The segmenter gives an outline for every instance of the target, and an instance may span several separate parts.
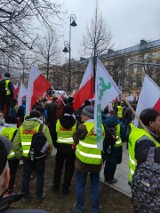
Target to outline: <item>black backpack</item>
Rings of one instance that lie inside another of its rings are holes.
[[[38,132],[33,135],[32,138],[29,154],[28,156],[31,161],[39,160],[42,159],[46,158],[46,157],[50,151],[51,149],[51,145],[49,145],[46,138],[42,132],[43,126],[45,125],[41,124],[40,125]]]
[[[151,147],[148,153],[147,160],[139,165],[134,174],[131,186],[132,192],[133,205],[135,210],[135,212],[158,213],[160,212],[160,163],[157,163],[159,158],[160,150],[157,150],[160,148]]]
[[[5,84],[5,80],[1,80],[0,83],[0,95],[5,96],[6,94]]]

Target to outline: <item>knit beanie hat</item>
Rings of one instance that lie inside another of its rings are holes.
[[[3,75],[6,77],[10,78],[11,74],[8,72],[7,72]]]
[[[91,106],[87,106],[83,108],[82,113],[83,114],[91,118],[95,117],[94,116],[94,107],[90,105]]]
[[[7,137],[0,136],[0,175],[1,175],[6,165],[7,161],[7,156],[9,153],[12,147],[12,145],[11,141],[6,138]]]
[[[17,122],[17,117],[12,115],[8,115],[7,117],[6,115],[6,121],[5,119],[6,123],[11,124],[17,124],[18,120]]]

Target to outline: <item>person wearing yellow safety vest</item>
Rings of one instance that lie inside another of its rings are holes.
[[[123,142],[126,141],[126,133],[125,126],[120,122],[118,118],[115,110],[112,110],[104,117],[103,122],[105,126],[106,134],[106,136],[104,145],[105,159],[105,163],[104,172],[105,182],[108,184],[113,184],[117,182],[117,179],[115,178],[114,177],[116,170],[117,164],[119,164],[122,162]]]
[[[159,147],[160,145],[160,140],[156,134],[158,130],[160,127],[160,113],[154,109],[151,109],[149,108],[142,111],[139,117],[146,128],[148,132],[147,132],[142,128],[140,124],[138,124],[138,126],[131,131],[129,138],[128,150],[129,152],[129,158],[130,178],[130,182],[132,182],[132,179],[135,171],[138,165],[145,161],[147,157],[150,147]]]
[[[8,195],[13,193],[13,191],[15,180],[16,174],[19,164],[19,159],[16,158],[13,149],[12,149],[9,154],[8,157],[9,166],[10,170],[10,180],[8,188],[5,194],[7,194]],[[6,118],[6,122],[4,126],[1,130],[1,131],[0,135],[5,137],[11,141],[13,141],[14,138],[17,131],[17,118],[14,116],[8,115]]]
[[[76,130],[77,126],[77,122],[74,115],[73,116],[74,110],[71,106],[65,106],[63,110],[64,115],[59,119],[58,119],[56,124],[57,142],[56,146],[57,150],[56,156],[55,159],[56,160],[54,173],[53,186],[53,191],[57,193],[60,189],[61,179],[62,170],[64,166],[64,173],[62,191],[65,196],[69,193],[69,189],[71,181],[73,176],[75,164],[75,147],[73,139],[73,134]]]
[[[120,120],[122,120],[124,109],[124,104],[119,102],[118,103],[116,107],[117,115]]]
[[[34,168],[37,180],[36,191],[37,202],[40,203],[44,198],[44,189],[43,191],[44,183],[45,163],[45,158],[42,158],[38,160],[33,160],[29,158],[29,155],[31,143],[33,135],[37,133],[39,129],[41,124],[41,120],[39,118],[41,113],[35,110],[32,110],[30,113],[29,118],[25,120],[19,128],[17,133],[13,141],[13,149],[17,158],[19,159],[23,158],[23,166],[22,187],[22,192],[24,192],[24,202],[28,203],[30,199],[30,192],[29,183],[31,174]],[[43,125],[42,132],[46,138],[48,144],[52,147],[52,141],[50,133],[48,128],[44,123]],[[50,151],[49,155],[51,155],[52,151],[52,149],[50,149]]]
[[[0,107],[3,112],[4,112],[5,116],[9,114],[10,107],[12,98],[14,97],[14,90],[13,85],[10,79],[11,76],[10,73],[6,72],[4,75],[3,79],[1,81],[2,83],[5,82],[5,93],[1,94],[0,97],[0,101],[1,105]]]
[[[84,204],[84,194],[87,176],[88,174],[90,175],[91,187],[91,196],[92,212],[98,213],[100,210],[100,179],[99,174],[101,169],[102,163],[102,152],[97,146],[97,136],[94,132],[94,108],[91,106],[87,106],[83,108],[81,116],[81,121],[82,119],[83,124],[79,125],[76,132],[74,133],[73,138],[76,145],[76,161],[75,165],[76,169],[76,204],[74,207],[76,212],[82,213],[83,212]],[[102,126],[102,142],[104,139],[105,134],[103,124]]]

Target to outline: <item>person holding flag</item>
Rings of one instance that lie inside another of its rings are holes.
[[[159,181],[156,177],[157,183],[155,183],[154,176],[152,173],[151,168],[158,174],[158,169],[160,162],[160,148],[160,138],[158,138],[158,133],[160,126],[160,113],[156,110],[151,108],[147,108],[142,111],[139,117],[139,123],[137,127],[132,130],[129,139],[129,157],[130,177],[130,181],[132,189],[132,196],[133,202],[134,212],[149,212],[159,212],[159,191],[157,187],[159,185]],[[150,155],[152,147],[155,147],[153,157],[153,162]],[[137,174],[139,176],[143,175],[140,180],[136,178]],[[147,174],[145,168],[144,163],[148,164],[147,165]],[[154,167],[154,163],[156,163],[158,167]],[[152,174],[151,178],[152,182],[150,179],[150,174]],[[138,171],[139,167],[141,169]],[[145,169],[142,171],[143,167]],[[140,170],[142,172],[139,174]],[[138,188],[136,187],[138,183]],[[142,186],[144,187],[142,190]]]

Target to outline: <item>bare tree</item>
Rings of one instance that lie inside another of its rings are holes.
[[[57,36],[54,30],[49,29],[45,37],[44,38],[44,42],[38,45],[38,50],[37,52],[39,56],[39,63],[46,67],[45,73],[48,81],[50,75],[49,71],[53,64],[56,64],[59,59],[60,55],[60,48],[58,44],[59,41]]]
[[[35,41],[38,35],[35,35],[31,24],[33,23],[34,17],[44,25],[50,27],[55,23],[51,22],[49,18],[55,16],[59,18],[59,14],[62,12],[62,8],[60,4],[53,3],[52,1],[46,0],[1,0],[0,3],[0,43],[1,41],[0,52],[1,56],[6,55],[12,59],[16,56],[20,56],[19,51],[21,49],[27,48],[28,49],[32,49]]]
[[[94,17],[91,20],[90,26],[87,26],[87,30],[85,35],[83,37],[82,47],[85,55],[93,56],[94,66],[94,72],[95,70],[96,58],[101,54],[105,54],[107,51],[110,45],[111,39],[112,38],[110,30],[106,23],[105,19],[102,16],[99,12],[97,3],[96,6]]]

